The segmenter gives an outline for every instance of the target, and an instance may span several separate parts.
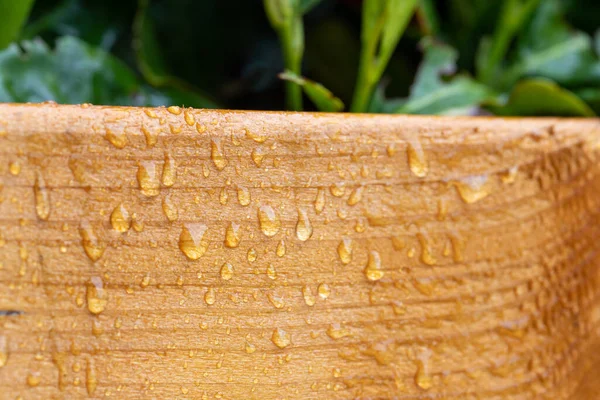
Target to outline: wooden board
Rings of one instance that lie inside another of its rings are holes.
[[[600,121],[596,119],[521,119],[242,112],[155,108],[36,105],[0,105],[0,398],[10,399],[114,398],[247,399],[596,399],[600,390]]]

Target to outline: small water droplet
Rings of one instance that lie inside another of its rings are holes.
[[[216,168],[220,171],[224,169],[227,166],[228,162],[225,156],[221,142],[220,138],[213,138],[211,142],[211,158]]]
[[[216,301],[216,295],[215,290],[211,287],[209,288],[208,288],[206,293],[205,294],[204,299],[207,305],[213,305]]]
[[[258,147],[253,150],[251,154],[251,157],[256,166],[259,167],[261,166],[265,155],[263,150],[261,149],[263,148]]]
[[[267,297],[271,303],[275,308],[280,309],[284,307],[285,303],[283,298],[273,293],[269,293],[268,292]]]
[[[340,183],[337,183],[330,186],[330,191],[332,195],[336,197],[340,197],[344,195],[345,193],[345,187],[344,185]]]
[[[90,259],[94,262],[101,258],[104,252],[105,248],[103,244],[99,240],[95,234],[90,223],[84,219],[81,224],[79,231],[82,239],[82,243],[85,252]]]
[[[7,340],[5,336],[1,335],[0,336],[0,368],[5,366],[7,363],[9,355],[8,346]]]
[[[129,230],[131,226],[131,218],[128,212],[123,205],[124,204],[120,204],[116,207],[115,207],[111,214],[110,220],[112,228],[116,231],[121,233],[125,232]]]
[[[314,202],[314,206],[316,214],[320,214],[323,210],[325,205],[325,191],[321,188],[319,188]]]
[[[241,239],[240,225],[234,222],[231,222],[226,229],[225,236],[225,246],[229,248],[234,248],[238,247]]]
[[[221,278],[224,280],[231,280],[234,274],[234,270],[233,266],[229,263],[224,263],[221,268],[220,271]]]
[[[145,137],[147,147],[151,148],[151,147],[155,146],[158,140],[158,134],[155,133],[151,131],[146,127],[142,125],[141,130]]]
[[[41,380],[41,378],[39,372],[31,372],[33,373],[29,373],[26,380],[27,381],[27,385],[31,387],[36,387],[40,384]]]
[[[268,205],[262,205],[258,210],[258,217],[261,231],[267,236],[271,237],[278,233],[281,227],[281,222],[272,207]]]
[[[305,286],[302,288],[302,292],[305,303],[309,306],[313,306],[316,302],[316,299],[311,290],[309,286]]]
[[[415,382],[417,386],[424,390],[429,390],[433,385],[433,380],[428,370],[428,362],[431,355],[431,350],[426,348],[421,353],[417,361],[417,371],[415,375]]]
[[[384,275],[384,271],[382,270],[380,254],[376,251],[370,251],[369,253],[368,262],[366,267],[364,273],[368,280],[373,281],[377,281],[381,279]]]
[[[261,134],[254,132],[247,128],[244,129],[247,138],[248,137],[258,143],[262,143],[266,141],[267,137],[266,133],[261,135]]]
[[[167,194],[164,198],[162,202],[162,208],[165,215],[170,222],[172,222],[178,219],[178,210],[171,198],[171,194]]]
[[[237,194],[238,200],[240,205],[245,206],[249,205],[251,201],[251,198],[249,190],[245,187],[241,186],[238,186],[237,190]]]
[[[256,261],[257,257],[257,252],[254,248],[250,248],[247,253],[247,258],[249,262],[253,262]]]
[[[50,212],[50,195],[45,183],[45,181],[41,173],[37,172],[34,187],[34,191],[36,206],[36,212],[38,216],[41,220],[47,220],[49,216]]]
[[[103,283],[101,278],[95,275],[86,286],[86,297],[88,310],[93,314],[97,315],[104,311],[107,303],[107,293],[103,287]]]
[[[518,165],[510,168],[503,174],[501,175],[501,179],[504,184],[511,184],[515,182],[518,175],[518,171],[519,167]]]
[[[453,251],[453,260],[456,262],[460,262],[464,261],[464,251],[465,243],[463,239],[461,238],[459,234],[454,233],[450,235],[450,239]]]
[[[150,277],[149,275],[145,275],[142,279],[140,283],[140,286],[143,288],[145,288],[149,286],[150,282]]]
[[[137,178],[139,186],[142,192],[145,196],[150,197],[157,196],[159,193],[160,183],[158,179],[155,162],[149,161],[143,161],[139,163],[137,174]]]
[[[286,246],[284,241],[282,239],[278,244],[276,250],[276,254],[278,257],[282,257],[285,255],[286,251]]]
[[[179,248],[186,256],[188,258],[192,260],[197,260],[205,253],[209,246],[209,243],[206,237],[207,230],[207,226],[201,223],[187,223],[183,225],[179,240]]]
[[[351,239],[349,238],[344,238],[339,244],[337,250],[340,259],[343,265],[344,264],[345,265],[350,263],[352,259],[353,244]]]
[[[196,122],[195,123],[195,118],[193,112],[192,114],[191,110],[185,110],[184,113],[184,119],[186,122],[188,126],[194,126]]]
[[[224,186],[221,190],[219,197],[219,200],[220,204],[225,205],[227,204],[228,200],[228,194],[226,186],[225,188]]]
[[[116,133],[111,130],[107,128],[106,131],[105,138],[114,146],[119,149],[122,149],[127,145],[128,141],[126,134],[122,132],[120,133]]]
[[[162,175],[162,182],[164,186],[169,187],[173,186],[175,182],[176,178],[177,168],[176,163],[174,159],[170,153],[166,152],[164,158],[164,165]]]
[[[91,396],[95,393],[98,381],[97,376],[95,365],[92,359],[89,359],[86,366],[86,389],[89,396]]]
[[[352,191],[347,201],[347,204],[351,206],[355,205],[359,202],[361,201],[364,189],[364,186],[359,186]]]
[[[15,162],[10,162],[9,167],[9,171],[12,175],[17,176],[21,171],[21,165],[19,161],[13,161]]]
[[[274,344],[278,347],[282,349],[290,345],[291,343],[291,335],[287,332],[284,330],[280,328],[276,328],[273,332],[271,339]]]
[[[416,176],[422,178],[426,176],[428,172],[428,165],[426,157],[424,152],[419,141],[417,140],[413,140],[408,143],[407,150],[407,154],[409,167],[412,173]]]
[[[272,264],[268,264],[266,271],[267,276],[271,279],[273,280],[276,279],[277,275],[277,273],[274,265]]]
[[[245,349],[246,353],[251,354],[255,352],[256,350],[256,346],[253,344],[247,341],[246,341],[245,345]]]
[[[181,113],[181,108],[178,106],[169,106],[168,108],[167,106],[167,111],[171,113],[172,114],[176,115],[180,115]]]
[[[394,314],[399,315],[404,315],[406,312],[406,306],[400,301],[392,301],[391,303]]]
[[[318,287],[317,291],[320,298],[324,299],[324,300],[328,298],[330,296],[331,292],[330,286],[326,283],[321,283]]]
[[[334,323],[329,326],[326,332],[329,337],[335,340],[340,339],[344,337],[351,336],[351,334],[350,330],[344,327],[343,327],[338,323]]]
[[[431,249],[428,238],[422,233],[417,233],[417,239],[419,240],[421,247],[421,260],[424,264],[429,265],[435,265],[437,261],[433,255]]]
[[[480,175],[478,176],[472,176],[464,178],[459,181],[454,183],[461,198],[464,202],[469,204],[474,203],[486,197],[491,193],[491,189],[488,184],[488,175]]]
[[[298,221],[296,227],[296,234],[299,240],[303,241],[307,241],[311,237],[313,233],[313,229],[311,223],[309,219],[306,211],[302,209],[298,209]]]

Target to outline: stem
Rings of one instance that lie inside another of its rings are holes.
[[[285,69],[290,71],[297,75],[301,76],[301,64],[304,47],[303,39],[302,20],[300,18],[282,27],[280,37],[284,60]],[[286,106],[288,110],[298,111],[302,111],[303,107],[302,92],[302,88],[293,82],[287,81],[285,85],[286,87]],[[294,30],[293,24],[301,24]],[[298,28],[300,31],[300,39],[298,36]]]

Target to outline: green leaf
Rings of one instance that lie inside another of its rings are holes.
[[[13,41],[17,39],[22,27],[28,16],[34,1],[35,0],[0,0],[0,14],[1,18],[0,25],[0,49],[3,49]]]
[[[438,34],[439,28],[439,18],[436,10],[434,0],[420,0],[416,11],[416,15],[424,35],[429,36],[434,36]]]
[[[573,93],[559,86],[549,79],[530,79],[519,82],[513,89],[505,105],[493,105],[487,106],[491,111],[498,115],[525,116],[582,116],[587,117],[596,115],[592,109],[582,100]]]
[[[139,6],[134,23],[134,46],[138,66],[144,77],[150,84],[154,86],[170,93],[170,97],[174,96],[186,105],[198,108],[217,108],[216,104],[198,89],[193,87],[186,82],[169,74],[165,59],[160,49],[151,20],[148,14],[148,0],[139,0]]]
[[[585,88],[574,91],[575,95],[582,99],[584,101],[593,109],[596,114],[600,114],[600,88]]]
[[[492,95],[491,90],[467,76],[457,76],[448,81],[442,80],[442,75],[447,75],[455,72],[458,54],[455,49],[446,45],[434,43],[427,37],[422,43],[425,50],[424,59],[419,68],[408,98],[402,105],[393,111],[397,113],[418,114],[455,114],[470,113],[476,107]]]
[[[543,0],[531,21],[518,39],[516,45],[516,55],[514,64],[507,69],[500,83],[502,87],[508,88],[523,77],[528,76],[544,77],[552,80],[564,87],[575,87],[600,85],[600,61],[594,52],[591,38],[583,32],[574,31],[562,20],[561,5],[557,0]]]
[[[320,111],[329,112],[335,112],[343,110],[344,106],[343,102],[322,85],[318,83],[297,75],[290,71],[279,74],[279,77],[284,80],[288,81],[300,86]]]

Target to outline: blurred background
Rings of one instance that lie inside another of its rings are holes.
[[[0,0],[0,17],[9,22],[0,31],[0,102],[38,102],[52,100],[61,103],[85,103],[119,105],[180,105],[196,107],[274,110],[285,110],[285,85],[277,75],[284,70],[281,45],[259,0]],[[366,111],[430,114],[575,115],[591,116],[600,112],[600,0],[432,0],[419,2],[383,73]],[[360,0],[313,0],[310,11],[303,15],[305,43],[301,75],[320,83],[348,107],[352,100],[361,49],[361,16],[364,3]],[[317,110],[316,106],[305,96],[305,110]]]

